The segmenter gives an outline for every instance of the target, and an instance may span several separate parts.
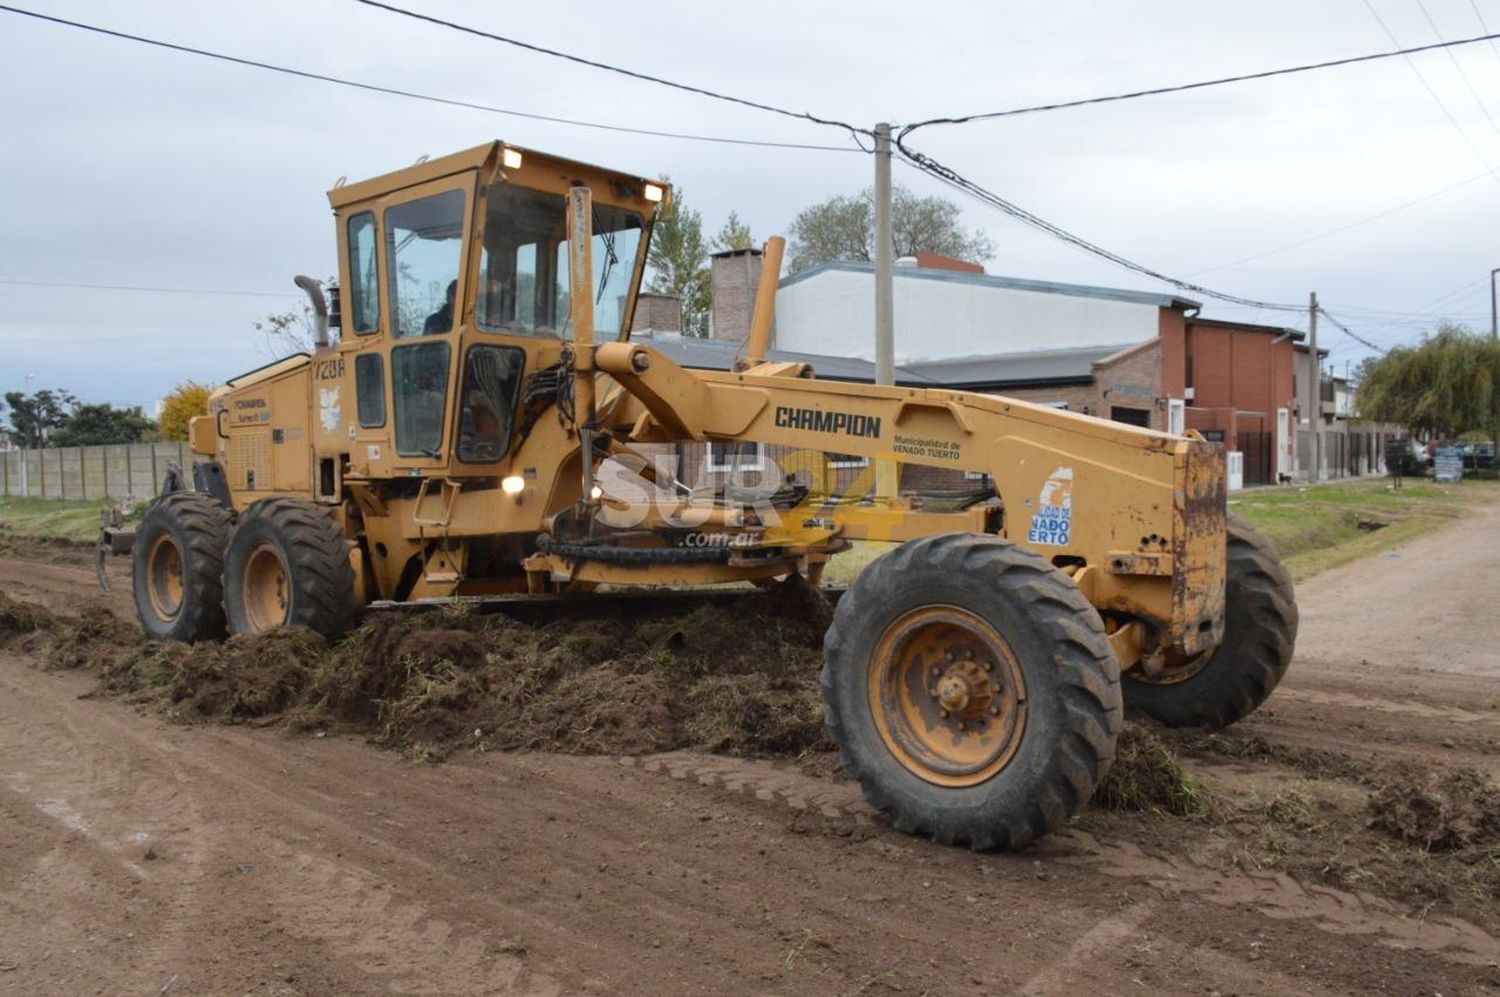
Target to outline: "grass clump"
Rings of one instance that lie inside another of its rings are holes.
[[[1186,817],[1206,813],[1209,802],[1208,793],[1202,784],[1185,773],[1174,755],[1156,734],[1138,723],[1126,722],[1117,740],[1115,761],[1095,790],[1092,802],[1105,810],[1133,812],[1157,812]]]

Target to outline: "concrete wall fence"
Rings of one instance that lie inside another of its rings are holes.
[[[193,454],[185,441],[0,452],[0,495],[52,499],[101,500],[147,499],[157,496],[169,465],[174,463],[186,474],[191,472]],[[26,463],[24,475],[22,468],[23,458]]]

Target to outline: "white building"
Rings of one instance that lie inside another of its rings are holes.
[[[1175,313],[1179,325],[1184,311],[1196,308],[1196,303],[1167,294],[1030,280],[906,264],[894,271],[895,360],[899,364],[966,357],[1140,343],[1160,336],[1165,313]],[[774,346],[780,350],[873,360],[874,301],[872,264],[838,261],[816,266],[781,280],[777,297]]]

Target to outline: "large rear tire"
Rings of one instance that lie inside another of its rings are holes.
[[[1231,515],[1227,524],[1227,557],[1224,636],[1219,646],[1198,659],[1167,670],[1154,682],[1135,670],[1122,677],[1127,709],[1172,727],[1225,727],[1247,716],[1267,700],[1284,675],[1292,659],[1299,618],[1292,579],[1278,559],[1269,541],[1240,517]]]
[[[164,494],[151,505],[137,529],[132,555],[133,595],[142,629],[153,639],[195,642],[222,638],[225,633],[222,580],[230,518],[223,506],[205,493],[178,491]]]
[[[1035,554],[989,535],[951,534],[911,541],[869,565],[840,600],[825,639],[825,662],[821,675],[829,728],[840,747],[842,766],[859,781],[869,803],[888,813],[896,829],[982,850],[1021,847],[1082,809],[1111,760],[1123,716],[1118,670],[1099,615],[1068,578]]]
[[[348,545],[335,522],[318,506],[294,499],[276,498],[253,503],[240,517],[230,537],[225,567],[224,600],[230,629],[237,634],[262,632],[284,626],[306,626],[333,640],[351,628],[355,616],[354,575]]]

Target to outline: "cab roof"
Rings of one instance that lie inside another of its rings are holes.
[[[512,145],[496,140],[439,158],[420,161],[411,166],[357,182],[339,185],[328,191],[329,202],[334,209],[373,199],[405,188],[470,170],[494,169],[501,161],[502,151],[511,150],[522,154],[522,173],[538,168],[557,171],[597,187],[600,180],[613,180],[616,194],[627,194],[620,200],[645,200],[642,192],[647,182],[663,189],[663,209],[666,205],[669,185],[657,179],[636,176]]]

